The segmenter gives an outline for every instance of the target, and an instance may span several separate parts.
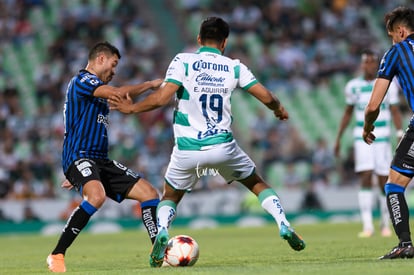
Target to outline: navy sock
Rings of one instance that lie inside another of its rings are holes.
[[[156,220],[157,220],[156,212],[157,206],[159,202],[159,199],[155,199],[151,200],[145,201],[141,203],[142,219],[142,221],[147,231],[153,245],[155,239],[158,232]]]
[[[52,252],[52,254],[65,254],[67,249],[73,242],[83,228],[85,227],[93,213],[95,213],[97,209],[86,201],[82,201],[79,207],[76,208],[68,220],[63,230],[59,240],[55,248]]]
[[[402,246],[412,245],[410,230],[409,219],[409,211],[407,203],[405,197],[404,193],[405,189],[401,186],[394,184],[387,183],[385,187],[387,202],[388,207],[392,223],[395,231],[399,239],[401,247]]]

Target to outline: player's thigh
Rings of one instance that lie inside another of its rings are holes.
[[[233,148],[226,143],[222,144],[214,145],[199,151],[184,150],[180,150],[176,147],[174,147],[166,173],[165,178],[167,184],[176,190],[191,190],[194,186],[202,177],[209,176],[215,176],[222,172],[218,170],[221,169],[225,163],[234,157]]]
[[[365,143],[363,140],[359,140],[354,143],[355,170],[355,172],[360,172],[370,170],[374,170],[375,166],[375,162],[374,147]]]
[[[402,139],[400,141],[395,151],[395,154],[392,161],[391,166],[392,168],[390,172],[390,182],[398,184],[405,186],[406,182],[406,178],[411,179],[414,175],[414,127],[410,125]],[[399,176],[403,177],[400,180]]]
[[[191,190],[198,181],[197,173],[196,170],[199,164],[199,156],[198,151],[190,151],[178,150],[175,146],[170,158],[170,161],[167,167],[165,175],[165,185],[169,185],[172,189],[177,190]]]
[[[114,160],[100,160],[100,169],[101,179],[105,189],[107,196],[115,201],[120,202],[124,200],[128,196],[129,192],[133,189],[134,185],[138,183],[142,176],[139,173],[135,172],[122,164]]]
[[[99,164],[95,161],[91,159],[83,158],[75,161],[70,165],[65,175],[69,182],[74,186],[76,190],[82,194],[84,186],[87,182],[96,181],[101,182]]]
[[[126,196],[126,198],[131,199],[133,199],[141,202],[154,199],[158,199],[159,195],[157,191],[150,183],[150,182],[143,178],[139,178],[139,179],[132,187],[128,192]]]
[[[228,156],[224,161],[219,163],[214,167],[227,182],[236,181],[246,179],[252,175],[255,170],[255,164],[251,158],[239,147],[237,143],[227,144],[223,149],[223,153]]]

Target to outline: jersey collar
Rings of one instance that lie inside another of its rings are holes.
[[[219,49],[211,47],[203,46],[199,48],[196,53],[209,52],[217,54],[222,55],[221,51]]]

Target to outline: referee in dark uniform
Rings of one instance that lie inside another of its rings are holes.
[[[87,66],[71,79],[67,88],[64,112],[65,133],[62,156],[62,165],[64,173],[67,179],[62,186],[70,189],[74,187],[82,194],[83,200],[70,216],[55,248],[47,258],[47,263],[50,270],[54,272],[66,272],[64,260],[65,252],[88,222],[90,218],[103,204],[107,197],[119,203],[126,198],[136,200],[141,203],[143,222],[153,243],[157,233],[156,220],[156,208],[159,202],[159,196],[157,190],[137,173],[117,162],[108,158],[108,144],[109,106],[107,99],[115,94],[123,96],[127,94],[136,96],[149,89],[158,88],[163,81],[159,79],[145,82],[141,84],[119,87],[115,87],[107,85],[115,74],[115,69],[121,56],[118,49],[106,41],[95,45],[89,53]]]
[[[410,107],[414,112],[414,10],[404,7],[399,7],[385,15],[386,30],[392,39],[393,45],[385,54],[381,62],[370,100],[365,110],[365,120],[363,132],[363,138],[366,143],[370,144],[375,142],[375,137],[372,132],[374,129],[374,123],[380,111],[380,107],[389,85],[393,77],[397,77]],[[397,147],[391,166],[389,174],[388,181],[384,187],[386,195],[388,208],[395,232],[399,239],[398,245],[379,259],[413,258],[414,254],[414,249],[411,238],[409,220],[409,211],[405,197],[404,192],[414,175],[414,116],[411,120],[407,130]]]

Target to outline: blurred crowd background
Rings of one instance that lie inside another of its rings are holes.
[[[382,54],[391,44],[384,30],[383,17],[386,12],[400,5],[409,5],[408,1],[386,0],[152,0],[0,0],[0,199],[32,200],[39,198],[68,198],[70,192],[60,189],[64,177],[61,168],[61,151],[63,136],[62,108],[67,84],[70,78],[86,65],[88,50],[95,42],[107,40],[120,48],[122,58],[111,85],[123,85],[163,77],[168,64],[175,54],[182,51],[195,51],[198,27],[203,18],[214,15],[221,16],[231,24],[231,33],[225,55],[238,59],[250,67],[259,80],[280,98],[292,115],[288,122],[278,122],[267,109],[239,91],[235,92],[233,104],[235,120],[234,131],[242,146],[254,159],[265,178],[277,188],[286,188],[319,192],[326,188],[338,188],[358,185],[353,169],[351,131],[343,144],[341,159],[334,159],[332,147],[344,105],[343,88],[346,81],[357,74],[360,54],[363,49],[370,48]],[[171,121],[171,105],[158,110],[134,116],[126,116],[116,112],[111,113],[110,136],[111,157],[140,172],[158,188],[162,188],[163,176],[173,144]],[[199,183],[198,190],[224,187],[222,180],[216,177],[206,177]],[[409,116],[406,107],[402,103],[402,111]]]

